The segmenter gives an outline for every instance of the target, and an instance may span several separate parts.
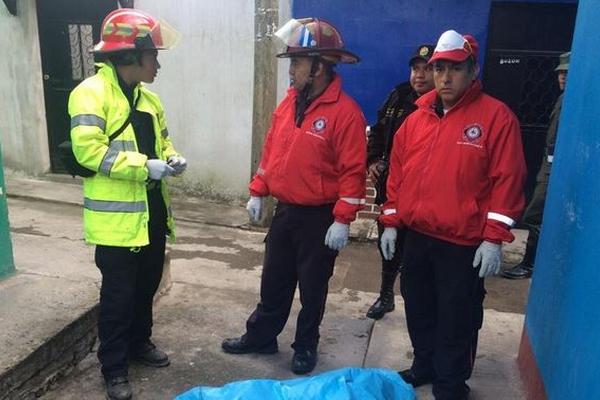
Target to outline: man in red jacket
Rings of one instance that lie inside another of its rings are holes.
[[[481,84],[478,80],[477,43],[470,35],[463,36],[452,30],[442,34],[429,62],[433,65],[435,89],[416,100],[418,109],[410,115],[395,135],[387,189],[388,199],[383,208],[380,220],[385,226],[381,241],[382,252],[387,259],[393,258],[398,227],[406,229],[401,278],[401,293],[404,298],[408,329],[414,351],[414,358],[411,368],[400,372],[404,380],[416,386],[432,382],[434,395],[437,400],[465,399],[470,391],[465,382],[471,375],[479,330],[483,319],[484,277],[498,273],[501,262],[501,243],[514,240],[510,228],[518,218],[524,205],[523,187],[525,175],[525,166],[518,120],[506,105],[482,92]]]
[[[358,57],[344,49],[342,38],[334,26],[322,20],[308,18],[290,21],[275,33],[289,47],[278,57],[289,57],[291,86],[286,96],[273,113],[270,129],[267,134],[260,165],[249,187],[251,196],[247,206],[251,219],[258,220],[262,211],[263,199],[270,194],[279,201],[266,240],[266,249],[261,282],[260,302],[247,321],[245,334],[240,337],[223,340],[222,347],[225,352],[234,354],[251,353],[271,354],[278,351],[277,337],[287,322],[296,286],[299,285],[302,308],[298,316],[291,371],[300,375],[312,371],[316,365],[320,323],[324,312],[329,279],[332,275],[336,255],[347,243],[350,223],[365,203],[366,122],[360,108],[341,88],[341,78],[333,71],[336,63],[357,63]]]

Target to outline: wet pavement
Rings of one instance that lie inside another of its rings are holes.
[[[268,356],[246,355],[236,356],[223,353],[220,349],[221,339],[243,333],[246,318],[257,304],[265,231],[248,229],[243,207],[211,203],[182,197],[175,199],[174,212],[182,211],[177,223],[178,242],[170,247],[168,273],[155,307],[154,341],[171,357],[172,366],[156,370],[132,364],[130,375],[137,399],[167,399],[197,385],[220,385],[235,380],[254,378],[290,378],[295,376],[289,371],[294,330],[299,303],[296,299],[289,322],[279,339],[280,353]],[[15,259],[19,274],[0,283],[0,289],[16,286],[10,282],[20,278],[25,286],[35,280],[41,297],[28,306],[25,297],[11,316],[0,315],[0,329],[4,328],[9,318],[38,320],[39,331],[16,324],[12,333],[13,360],[26,342],[33,349],[40,335],[51,335],[58,327],[77,315],[76,311],[96,305],[100,275],[93,263],[93,249],[82,242],[80,187],[64,187],[55,198],[51,188],[36,184],[26,181],[19,193],[20,180],[12,180],[15,195],[9,198],[9,212]],[[397,298],[397,310],[377,322],[364,318],[365,313],[377,296],[380,279],[380,261],[375,242],[353,240],[340,254],[330,286],[330,295],[321,331],[320,360],[315,373],[348,366],[367,366],[399,369],[410,365],[411,353],[406,332],[401,299]],[[519,399],[521,395],[514,359],[518,348],[529,281],[509,281],[499,278],[487,279],[486,317],[475,374],[470,383],[473,388],[472,399]],[[103,399],[104,391],[95,354],[91,353],[69,373],[54,383],[42,399]],[[418,390],[419,399],[431,399],[430,385]],[[520,235],[512,253],[523,245],[524,237]],[[34,313],[28,317],[17,315],[24,310]],[[44,303],[51,306],[50,311],[42,309]],[[53,322],[57,328],[47,328]]]

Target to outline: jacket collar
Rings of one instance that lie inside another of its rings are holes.
[[[475,80],[469,88],[465,92],[455,105],[448,110],[448,112],[461,108],[471,103],[475,100],[481,95],[482,91],[482,85],[479,80]],[[438,98],[437,90],[433,90],[418,98],[415,103],[419,108],[423,108],[431,112],[435,113],[435,109]]]
[[[109,61],[98,63],[95,64],[98,69],[97,74],[101,76],[113,86],[125,97],[119,84],[116,67]],[[134,89],[133,95],[135,100],[139,95],[139,91],[141,87],[141,83],[137,83]]]
[[[310,105],[307,109],[305,113],[309,112],[313,109],[319,104],[324,103],[330,103],[337,102],[340,96],[342,83],[341,77],[336,73],[333,79],[323,92],[323,93],[313,100]],[[298,92],[295,88],[291,87],[288,91],[288,95],[290,95],[294,101],[297,96]]]

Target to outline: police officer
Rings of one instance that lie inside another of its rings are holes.
[[[385,187],[387,180],[389,158],[393,141],[393,136],[404,120],[417,108],[414,103],[417,98],[434,88],[432,66],[427,63],[433,53],[434,45],[425,44],[417,47],[408,64],[410,68],[410,81],[397,85],[388,96],[382,108],[378,111],[377,122],[370,129],[370,134],[368,138],[368,174],[376,189],[376,195],[375,204],[382,205],[385,201]],[[397,248],[392,261],[387,261],[382,255],[382,276],[380,296],[370,308],[366,314],[368,318],[379,319],[395,308],[394,299],[394,285],[400,268],[402,240],[397,240]],[[385,227],[378,221],[378,233],[380,237]]]
[[[110,13],[103,22],[101,41],[93,48],[97,59],[102,62],[96,74],[85,80],[74,89],[69,100],[73,152],[81,165],[97,173],[84,179],[84,225],[86,243],[96,244],[95,261],[102,274],[98,331],[100,344],[98,353],[109,399],[129,399],[133,395],[128,380],[128,361],[129,357],[152,367],[169,366],[169,358],[151,342],[153,298],[162,275],[166,236],[173,235],[174,227],[165,177],[182,173],[186,167],[186,160],[175,151],[169,137],[162,105],[158,96],[140,84],[153,82],[160,66],[157,60],[158,50],[173,47],[179,35],[166,24],[139,10],[119,9]],[[122,131],[112,141],[108,139],[115,131]]]
[[[533,195],[525,210],[522,222],[528,229],[529,233],[524,256],[522,261],[514,267],[503,272],[502,276],[509,279],[520,279],[531,278],[533,271],[535,258],[542,220],[545,201],[556,140],[563,97],[562,92],[556,101],[550,116],[546,140],[546,153],[537,176],[537,180]],[[555,70],[558,74],[558,83],[560,91],[564,91],[569,66],[570,52],[560,54],[559,63]]]
[[[408,330],[414,353],[412,367],[399,372],[404,380],[414,386],[433,382],[433,394],[437,400],[460,400],[468,398],[469,388],[465,382],[471,375],[477,343],[477,333],[482,324],[484,291],[483,278],[498,273],[501,262],[501,242],[515,239],[509,229],[521,213],[524,203],[523,189],[525,166],[518,120],[506,105],[482,92],[482,85],[478,80],[477,43],[473,37],[450,30],[441,35],[429,63],[433,64],[435,89],[416,100],[417,109],[407,118],[395,135],[392,151],[387,189],[388,199],[383,207],[381,220],[385,227],[381,240],[382,253],[387,260],[392,259],[396,248],[397,228],[406,229],[400,280],[401,293],[404,299]]]
[[[289,21],[275,33],[287,46],[287,50],[277,56],[290,58],[289,74],[292,84],[286,96],[274,111],[270,128],[266,138],[260,165],[249,187],[251,196],[247,206],[251,220],[259,220],[264,198],[272,194],[278,201],[272,223],[266,238],[266,248],[261,283],[260,302],[247,321],[245,334],[240,337],[225,339],[221,346],[225,352],[234,354],[249,353],[271,354],[278,351],[277,337],[287,323],[297,284],[299,288],[302,307],[298,316],[291,369],[295,374],[306,374],[316,367],[320,323],[324,314],[329,282],[338,252],[347,244],[350,223],[365,203],[366,155],[365,120],[359,107],[342,89],[341,79],[334,71],[335,63],[358,63],[358,57],[344,48],[340,32],[331,24],[316,17]]]

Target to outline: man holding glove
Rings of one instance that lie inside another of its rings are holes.
[[[139,10],[123,8],[111,12],[103,21],[101,41],[94,47],[95,59],[100,62],[98,72],[78,85],[70,95],[71,136],[74,155],[80,164],[97,173],[84,179],[84,222],[86,243],[96,245],[95,260],[102,275],[98,324],[99,345],[98,356],[105,381],[108,399],[117,400],[131,399],[132,392],[128,379],[128,362],[132,359],[152,367],[166,367],[170,362],[167,354],[157,348],[151,340],[153,298],[162,276],[167,236],[174,238],[174,225],[165,178],[183,173],[187,162],[175,151],[169,137],[162,105],[158,96],[140,84],[153,82],[160,67],[157,58],[158,50],[174,47],[180,35],[167,24]],[[113,133],[121,131],[112,141],[108,139]]]
[[[329,280],[333,273],[334,262],[339,251],[347,244],[350,223],[365,203],[365,169],[366,151],[365,120],[359,107],[341,88],[341,78],[333,71],[336,63],[358,63],[358,57],[344,49],[342,39],[335,26],[318,19],[289,20],[276,34],[288,46],[287,51],[277,56],[290,58],[289,74],[292,86],[273,114],[270,130],[267,134],[260,165],[250,185],[251,198],[246,206],[252,221],[261,217],[264,196],[273,195],[278,202],[267,238],[261,285],[260,302],[246,323],[246,333],[240,337],[223,340],[222,347],[226,353],[274,353],[278,351],[277,338],[287,321],[297,285],[299,285],[302,308],[298,316],[291,369],[294,373],[303,374],[313,370],[317,362],[317,348],[319,340],[319,326],[324,312]]]
[[[518,120],[506,105],[483,93],[478,79],[477,42],[469,35],[461,35],[451,30],[441,35],[429,63],[433,65],[435,89],[416,100],[418,109],[406,119],[394,137],[387,190],[388,197],[379,220],[386,226],[381,239],[381,250],[387,260],[393,257],[398,228],[406,228],[401,279],[401,293],[404,298],[408,329],[414,351],[414,358],[411,368],[399,372],[404,380],[416,387],[428,383],[433,383],[433,394],[437,400],[461,400],[467,397],[469,389],[465,382],[471,375],[476,350],[477,336],[483,320],[484,278],[498,273],[502,258],[501,243],[514,240],[510,228],[518,218],[524,206],[523,186],[525,177],[525,166]]]

